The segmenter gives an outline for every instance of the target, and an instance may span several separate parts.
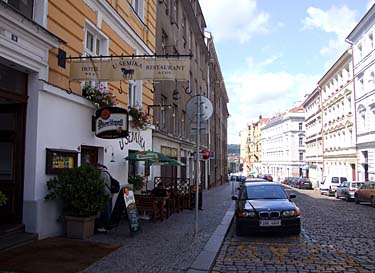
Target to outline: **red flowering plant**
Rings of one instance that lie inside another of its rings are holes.
[[[139,108],[129,106],[128,110],[128,114],[132,117],[131,124],[135,127],[143,130],[146,129],[147,125],[150,124],[149,115],[141,110],[137,109]]]
[[[106,87],[101,85],[99,86],[93,86],[89,84],[85,84],[85,85],[82,90],[82,95],[93,103],[97,108],[101,108],[107,106],[113,106],[117,104],[116,98]]]

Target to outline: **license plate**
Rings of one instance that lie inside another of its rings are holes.
[[[270,226],[281,226],[281,220],[260,220],[259,222],[259,226],[265,227]]]

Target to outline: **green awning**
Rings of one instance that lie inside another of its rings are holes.
[[[157,152],[153,151],[140,151],[132,153],[131,153],[125,158],[126,160],[143,161],[147,161],[151,165],[166,165],[181,166],[185,166],[185,164],[177,160],[170,158],[162,153]]]

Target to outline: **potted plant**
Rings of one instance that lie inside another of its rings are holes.
[[[71,238],[77,238],[84,239],[92,236],[94,232],[95,220],[98,213],[104,208],[105,204],[109,197],[106,195],[104,181],[99,170],[93,166],[88,164],[85,164],[62,173],[57,176],[50,179],[47,183],[49,193],[45,197],[46,200],[61,200],[62,204],[62,218],[65,220],[67,236]]]
[[[117,102],[115,96],[108,90],[105,87],[101,86],[93,86],[89,84],[85,84],[85,85],[82,90],[82,96],[86,98],[92,102],[97,108],[100,108],[108,106],[115,106]]]
[[[129,106],[128,111],[128,112],[132,119],[131,118],[131,123],[133,127],[144,130],[150,122],[148,114],[134,107]]]
[[[133,189],[134,191],[138,191],[142,189],[144,185],[144,179],[143,177],[139,175],[134,175],[136,176],[129,176],[128,179],[128,183],[132,185],[133,185]]]

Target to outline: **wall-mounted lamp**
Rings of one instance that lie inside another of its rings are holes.
[[[173,108],[172,107],[172,104],[164,104],[166,105],[162,104],[157,104],[159,105],[148,105],[147,107],[148,111],[148,115],[150,114],[150,110],[151,108],[155,108],[160,107],[163,112],[165,106],[166,107],[169,109]]]
[[[112,145],[110,145],[105,148],[105,153],[109,152],[108,151],[108,148],[112,148],[111,158],[110,162],[115,162],[114,155],[114,149]]]

